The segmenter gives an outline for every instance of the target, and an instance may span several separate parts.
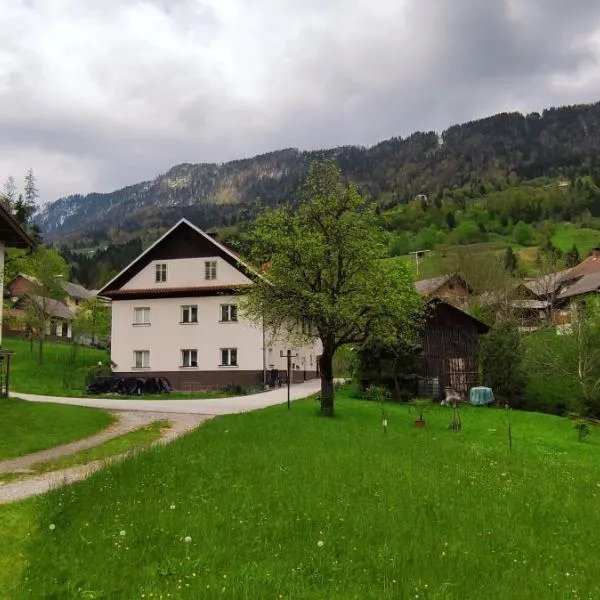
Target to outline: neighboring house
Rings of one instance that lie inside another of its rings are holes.
[[[282,375],[286,368],[286,358],[281,356],[289,346],[258,324],[245,321],[239,310],[239,298],[261,276],[231,250],[183,218],[99,291],[98,295],[112,300],[111,356],[115,374],[123,376],[166,376],[176,390],[194,390],[229,385],[262,385],[268,383],[276,371]],[[293,349],[293,379],[299,381],[317,377],[320,343]]]
[[[6,288],[13,305],[6,313],[12,318],[7,321],[5,330],[12,333],[27,331],[24,321],[27,310],[27,302],[32,301],[47,314],[49,318],[46,328],[46,334],[54,337],[72,339],[72,323],[75,317],[78,306],[85,300],[93,298],[94,294],[78,284],[62,281],[61,285],[65,292],[65,297],[61,300],[46,298],[31,293],[35,288],[35,279],[25,274],[19,274]]]
[[[490,329],[487,325],[454,305],[439,298],[434,298],[429,303],[430,311],[425,326],[422,341],[422,362],[418,390],[419,395],[437,398],[443,398],[446,389],[450,388],[466,400],[470,388],[479,384],[478,353],[479,336],[486,333]]]
[[[426,298],[438,298],[462,306],[466,305],[471,291],[469,286],[461,276],[457,274],[448,274],[432,278],[415,281],[415,288],[420,295]]]
[[[4,264],[5,248],[8,247],[26,249],[35,247],[35,243],[18,222],[5,208],[4,205],[0,204],[0,273],[2,276],[2,290],[4,287]],[[0,345],[2,341],[3,303],[0,303]]]

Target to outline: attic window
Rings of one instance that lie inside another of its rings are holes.
[[[209,261],[205,261],[205,280],[216,280],[217,276],[217,261],[213,260]]]
[[[155,281],[158,283],[162,283],[167,281],[167,263],[159,263],[155,265]]]

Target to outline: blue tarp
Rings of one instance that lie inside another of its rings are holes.
[[[495,399],[492,389],[488,387],[484,387],[474,387],[470,389],[469,403],[472,405],[485,405],[493,403]]]

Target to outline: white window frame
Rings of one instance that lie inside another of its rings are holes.
[[[163,283],[167,282],[167,263],[155,263],[155,283]]]
[[[205,272],[204,279],[208,281],[213,281],[217,279],[217,260],[206,260],[204,263]]]
[[[221,362],[220,367],[239,367],[238,361],[237,348],[220,348]]]
[[[198,324],[198,304],[192,305],[182,305],[180,312],[180,324]],[[195,320],[192,319],[193,314],[192,313],[195,308]],[[186,313],[187,315],[188,318],[186,318]]]
[[[150,350],[133,350],[133,369],[150,369]],[[138,362],[138,357],[140,358],[139,363]]]
[[[147,326],[151,324],[151,311],[150,307],[146,306],[139,307],[134,307],[133,326]],[[141,319],[138,318],[139,315],[143,315]]]
[[[198,349],[182,349],[180,353],[181,361],[180,368],[198,368]]]
[[[234,323],[238,322],[238,312],[236,304],[220,304],[220,323]]]

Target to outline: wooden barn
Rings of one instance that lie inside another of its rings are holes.
[[[434,299],[429,302],[430,312],[424,328],[418,372],[418,395],[436,398],[443,398],[447,390],[452,390],[466,400],[470,388],[479,384],[478,357],[478,348],[479,336],[490,330],[486,324],[446,301],[438,299]]]

